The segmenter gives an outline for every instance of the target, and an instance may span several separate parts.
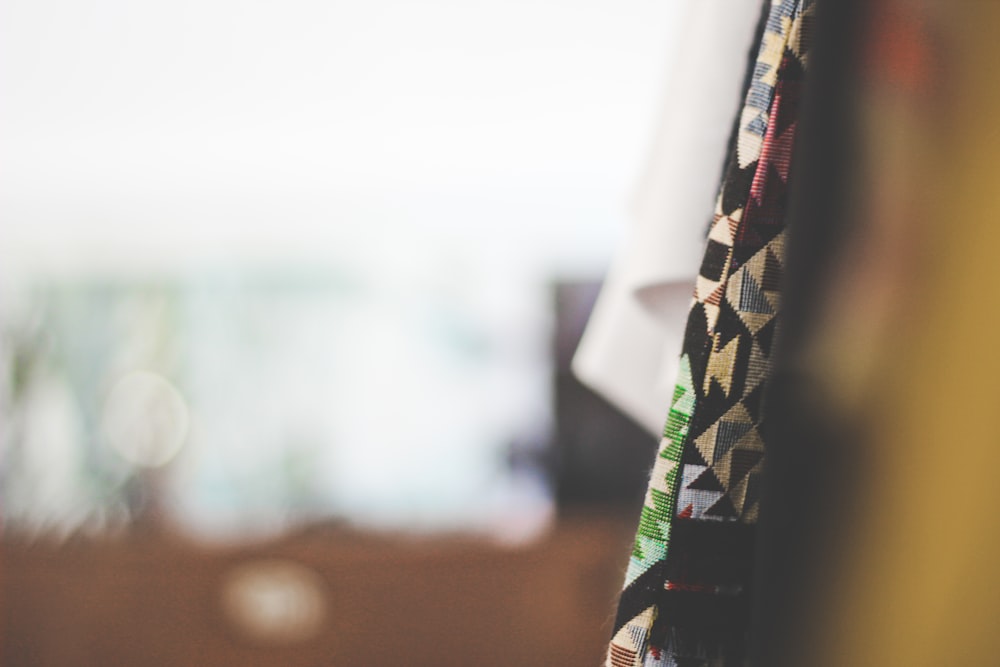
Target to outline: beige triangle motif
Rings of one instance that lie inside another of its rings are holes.
[[[701,436],[694,439],[695,445],[702,457],[706,461],[711,461],[713,456],[718,427],[718,422],[709,427]]]
[[[729,246],[733,246],[733,240],[732,227],[727,216],[717,216],[712,225],[709,235],[709,239],[724,245]]]
[[[775,317],[774,314],[762,313],[738,312],[740,319],[744,322],[751,333],[756,334],[769,322]]]
[[[720,312],[719,306],[708,304],[704,304],[704,308],[706,315],[706,321],[709,334],[715,329]]]
[[[700,275],[696,277],[695,296],[696,300],[703,303],[721,286],[721,282],[708,279]]]
[[[739,337],[735,337],[721,349],[716,349],[717,339],[714,341],[707,365],[703,390],[707,395],[709,391],[711,379],[715,379],[724,391],[727,397],[731,393],[732,383],[732,376],[739,347]]]

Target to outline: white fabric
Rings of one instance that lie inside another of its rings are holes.
[[[741,104],[741,88],[761,5],[754,0],[684,0],[680,29],[657,133],[647,165],[631,206],[633,225],[627,242],[616,255],[571,367],[578,378],[654,434],[661,433],[674,386],[687,313],[704,250],[705,239],[720,181],[729,135]]]

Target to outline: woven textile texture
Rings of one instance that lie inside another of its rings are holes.
[[[755,522],[759,511],[759,483],[764,457],[761,408],[778,323],[779,289],[783,268],[784,225],[789,173],[800,91],[805,73],[813,0],[772,0],[740,119],[736,144],[719,194],[685,334],[678,379],[644,504],[606,661],[609,667],[671,666],[728,667],[744,663]]]

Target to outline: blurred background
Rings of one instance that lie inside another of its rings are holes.
[[[285,2],[218,0],[9,0],[0,7],[0,484],[2,491],[2,665],[323,665],[598,664],[656,442],[569,376],[569,361],[613,252],[627,228],[626,202],[650,145],[677,24],[675,3],[636,0]]]

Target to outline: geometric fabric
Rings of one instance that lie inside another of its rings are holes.
[[[813,0],[769,0],[765,25],[739,120],[735,142],[716,203],[686,328],[677,384],[647,490],[606,661],[608,667],[686,666],[717,667],[743,665],[752,568],[754,528],[759,512],[760,477],[765,458],[761,410],[779,325],[780,294],[783,270],[788,183],[801,88],[805,74],[813,9]]]

